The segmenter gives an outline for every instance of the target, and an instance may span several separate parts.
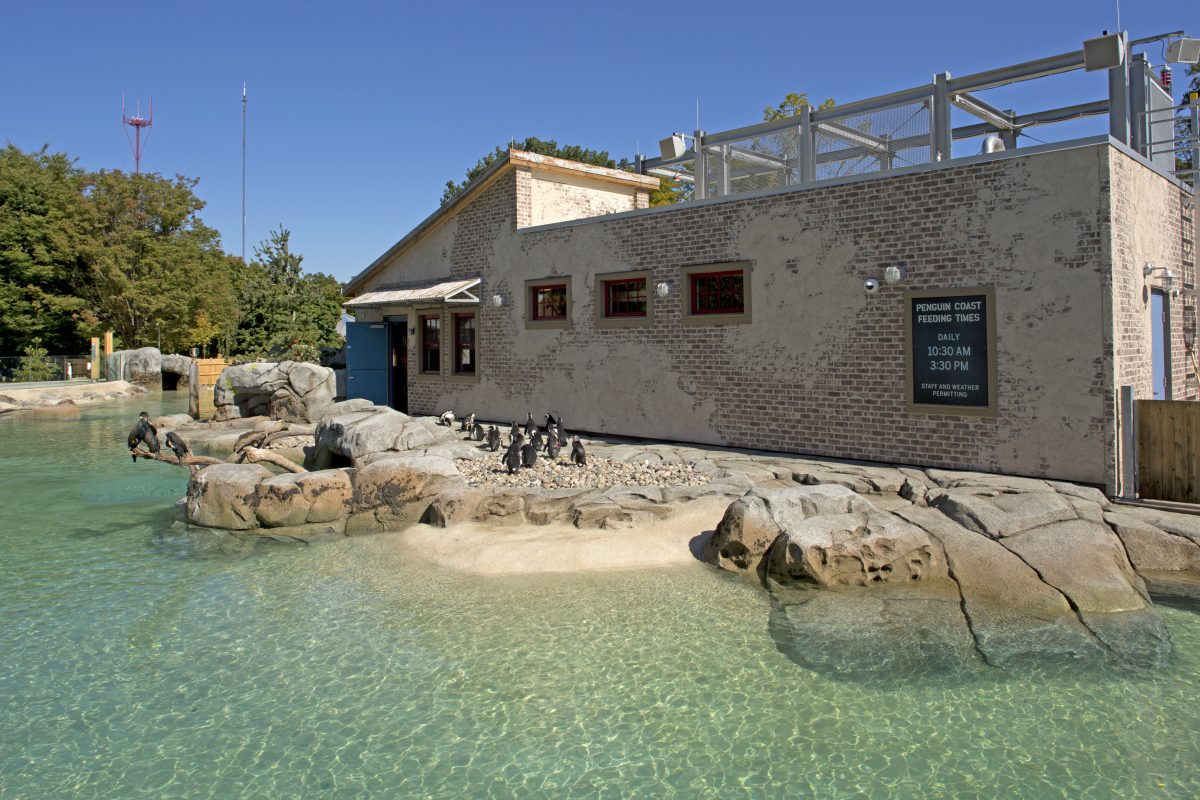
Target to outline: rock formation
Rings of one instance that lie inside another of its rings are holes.
[[[256,362],[231,366],[224,369],[218,379],[214,392],[215,415],[217,420],[263,415],[273,419],[294,422],[315,422],[327,408],[333,404],[336,389],[332,369],[304,362],[284,361],[279,363],[267,362]]]

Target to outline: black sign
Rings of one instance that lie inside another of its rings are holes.
[[[985,408],[989,407],[990,356],[988,352],[989,310],[986,294],[980,293],[910,297],[912,362],[912,403],[916,405],[941,405]]]

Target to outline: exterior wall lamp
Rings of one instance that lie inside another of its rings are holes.
[[[899,264],[891,265],[886,268],[883,275],[884,282],[890,286],[898,284],[905,280],[908,276],[906,265],[902,262]]]
[[[504,305],[504,298],[502,294],[496,293],[490,299],[491,305],[494,307],[499,308]]]
[[[669,296],[671,289],[671,283],[667,281],[657,282],[655,286],[655,295],[661,298]]]
[[[1143,301],[1148,303],[1150,294],[1149,281],[1158,273],[1157,277],[1161,279],[1163,286],[1173,298],[1180,295],[1180,289],[1174,286],[1176,274],[1167,267],[1154,266],[1153,262],[1145,262],[1143,269],[1143,275],[1145,280],[1143,288]]]

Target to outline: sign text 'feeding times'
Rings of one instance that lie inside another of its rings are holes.
[[[987,294],[947,294],[943,296],[910,296],[912,403],[916,405],[955,406],[985,409],[989,407],[991,354],[989,350],[989,308]]]

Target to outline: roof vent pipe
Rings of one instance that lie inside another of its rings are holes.
[[[981,149],[981,153],[986,154],[1000,152],[1007,149],[1002,139],[999,135],[993,133],[987,135],[984,139]]]

